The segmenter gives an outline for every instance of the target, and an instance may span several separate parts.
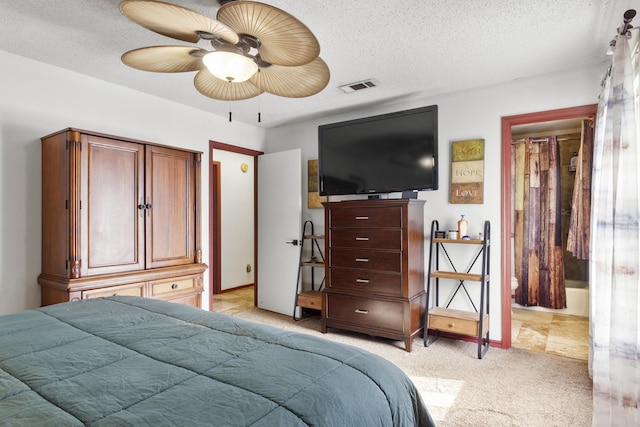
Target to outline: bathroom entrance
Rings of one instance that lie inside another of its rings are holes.
[[[572,164],[580,148],[582,119],[595,117],[596,105],[591,105],[502,118],[502,179],[502,277],[503,347],[515,346],[560,354],[565,353],[564,347],[578,347],[578,354],[587,352],[588,320],[588,262],[577,258],[566,250],[575,175]],[[524,211],[522,201],[550,188],[556,190],[550,192],[558,206],[550,206],[544,197],[541,206],[535,199],[529,202],[528,209],[556,213],[550,222],[538,223]],[[549,288],[537,286],[554,275],[562,279],[562,296],[551,294],[552,298],[558,298],[555,309],[540,308],[541,305],[549,305]],[[523,165],[526,160],[526,171],[540,174],[543,184],[536,183],[530,188],[522,185],[525,180]],[[549,152],[554,157],[556,177],[548,180],[548,171],[540,172],[541,164],[549,165]],[[522,156],[526,143],[534,157],[516,159],[513,147],[522,143],[518,150]],[[520,213],[513,202],[518,196]],[[551,236],[540,237],[551,230]],[[513,304],[518,291],[518,304]],[[555,250],[555,256],[548,255]],[[567,308],[565,308],[565,288]]]
[[[575,301],[569,301],[565,287],[569,284],[588,284],[588,240],[590,213],[590,180],[593,134],[593,121],[590,117],[573,119],[512,127],[512,165],[514,180],[511,199],[513,214],[513,250],[512,255],[513,275],[517,280],[517,287],[514,292],[515,303],[523,307],[541,307],[553,309],[570,309],[572,314],[589,316],[584,307],[575,307]]]

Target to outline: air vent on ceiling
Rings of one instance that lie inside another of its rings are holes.
[[[360,90],[372,88],[378,86],[373,80],[370,79],[347,84],[339,86],[338,89],[345,93],[352,93]]]

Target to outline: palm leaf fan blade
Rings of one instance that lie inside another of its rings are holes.
[[[194,85],[199,92],[205,96],[219,100],[226,100],[230,101],[248,99],[258,95],[263,92],[254,84],[249,80],[242,82],[230,82],[222,80],[213,76],[205,67],[196,74],[194,81]]]
[[[232,29],[220,22],[187,8],[160,1],[150,0],[122,0],[119,5],[120,11],[131,20],[141,26],[159,34],[179,40],[196,43],[200,40],[199,32],[211,33],[235,45],[239,40],[238,36]]]
[[[238,34],[247,34],[258,39],[261,45],[258,49],[260,56],[263,60],[272,64],[287,66],[297,66],[306,64],[317,58],[320,52],[319,43],[311,31],[299,20],[286,12],[269,5],[248,1],[227,3],[218,10],[217,19],[231,28]]]
[[[145,71],[171,73],[197,71],[202,68],[201,56],[207,52],[197,48],[182,46],[155,46],[132,50],[122,55],[122,62],[133,68]]]
[[[261,69],[251,80],[263,90],[274,95],[293,98],[299,98],[313,95],[324,89],[328,84],[330,77],[330,72],[328,66],[321,58],[317,58],[309,64],[295,67],[287,67],[274,65]]]

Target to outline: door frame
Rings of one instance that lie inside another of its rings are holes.
[[[255,306],[257,295],[257,270],[258,266],[257,261],[257,201],[258,189],[257,174],[258,164],[257,157],[263,154],[263,152],[210,140],[209,145],[209,249],[210,256],[209,263],[209,311],[213,306],[213,295],[222,293],[221,285],[221,254],[222,250],[221,237],[222,228],[221,223],[221,173],[220,175],[221,164],[213,158],[213,150],[221,150],[251,156],[253,157],[254,165],[254,231],[254,254],[253,258],[254,272],[254,304]]]
[[[584,117],[595,117],[597,112],[597,104],[590,104],[581,106],[502,117],[502,133],[501,192],[501,251],[502,255],[501,266],[502,302],[501,306],[502,314],[502,348],[507,349],[511,347],[511,279],[512,275],[511,268],[511,243],[512,231],[511,197],[513,177],[511,167],[511,154],[512,126]]]

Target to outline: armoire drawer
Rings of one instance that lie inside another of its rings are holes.
[[[170,302],[178,303],[195,307],[201,308],[201,293],[193,293],[185,295],[179,296],[172,298],[175,295],[167,294],[162,297],[159,297],[155,299],[161,299]]]
[[[136,296],[140,297],[144,296],[144,290],[145,282],[141,283],[137,283],[100,288],[88,290],[82,292],[82,299],[98,298],[102,297],[121,296]]]
[[[381,301],[374,299],[362,298],[339,294],[327,293],[327,308],[326,319],[346,322],[372,328],[380,328],[394,331],[403,332],[404,303],[400,302]]]
[[[330,212],[329,223],[330,228],[402,228],[402,211],[401,207],[386,207],[377,209],[361,208],[339,209],[334,209]]]
[[[170,298],[172,294],[179,294],[190,291],[194,291],[197,287],[196,276],[187,276],[183,277],[178,277],[150,282],[150,286],[151,298]]]
[[[329,242],[332,247],[359,248],[368,248],[379,249],[398,250],[402,250],[402,234],[400,229],[330,229]]]
[[[375,294],[402,297],[402,275],[395,273],[391,273],[377,272],[359,269],[337,268],[331,268],[327,273],[331,276],[327,282],[329,288],[336,290],[355,292],[363,294]]]
[[[397,251],[384,251],[357,249],[332,248],[330,254],[330,268],[337,267],[353,268],[382,271],[401,273],[401,252]]]

